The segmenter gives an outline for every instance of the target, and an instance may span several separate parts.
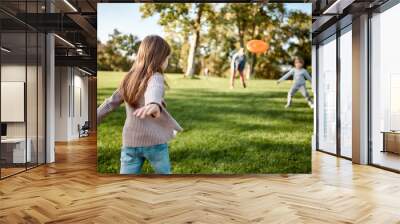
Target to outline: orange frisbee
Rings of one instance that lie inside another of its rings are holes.
[[[261,40],[251,40],[249,41],[248,41],[246,46],[249,51],[253,53],[263,53],[267,51],[269,47],[269,45],[265,42]]]

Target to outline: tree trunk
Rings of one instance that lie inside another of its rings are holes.
[[[243,48],[244,48],[244,29],[242,27],[242,23],[241,25],[240,19],[241,18],[237,17],[237,24],[238,32],[240,47]]]
[[[248,75],[248,79],[249,79],[254,76],[255,64],[256,66],[257,58],[257,54],[253,53],[252,56],[251,64],[250,66],[250,70]],[[258,32],[257,26],[256,22],[254,18],[253,20],[252,27],[252,31],[251,33],[252,39],[256,39],[258,36]],[[253,17],[255,18],[257,13],[257,11],[255,11]]]
[[[250,66],[250,70],[248,75],[248,79],[252,78],[254,75],[255,66],[257,61],[257,56],[254,52],[252,55],[251,65]]]
[[[188,58],[187,69],[185,75],[185,76],[189,77],[193,77],[195,70],[195,64],[196,50],[199,42],[200,36],[201,20],[203,9],[203,4],[201,3],[196,7],[198,7],[196,19],[194,25],[195,31],[191,42],[190,47]]]
[[[191,41],[188,58],[187,66],[187,70],[185,76],[191,77],[194,75],[195,69],[195,62],[196,50],[198,42],[199,36],[198,32],[196,31],[194,35],[192,40]]]
[[[240,44],[240,48],[244,48],[245,47],[244,40],[244,35],[245,34],[241,33],[239,35]]]

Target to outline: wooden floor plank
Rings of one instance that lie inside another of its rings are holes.
[[[205,176],[177,177],[142,177],[96,174],[96,138],[90,137],[66,144],[56,144],[56,163],[42,166],[0,181],[0,223],[180,223],[400,223],[400,175],[368,166],[355,165],[348,161],[318,152],[313,152],[313,175],[257,175],[234,177],[209,177]]]

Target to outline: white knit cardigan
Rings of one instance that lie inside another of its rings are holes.
[[[166,109],[164,98],[165,87],[164,82],[164,77],[162,74],[156,73],[149,79],[148,85],[143,96],[139,101],[138,108],[147,105],[151,103],[155,103],[161,106],[162,109],[160,117],[154,118],[150,116],[143,119],[137,117],[133,115],[134,110],[137,109],[125,102],[126,114],[126,118],[122,133],[123,141],[122,143],[123,147],[138,147],[149,146],[166,143],[174,137],[174,131],[182,131],[183,129],[169,113]],[[103,118],[109,113],[119,107],[123,100],[118,88],[114,93],[101,104],[97,109],[97,121],[99,125]]]

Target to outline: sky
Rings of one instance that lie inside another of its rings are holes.
[[[162,27],[157,23],[159,18],[158,15],[148,18],[142,20],[141,15],[139,8],[141,4],[133,3],[99,3],[97,9],[98,9],[97,24],[97,37],[102,43],[106,42],[114,29],[118,29],[121,33],[126,34],[132,33],[142,39],[146,36],[152,34],[156,34],[164,37],[164,33]],[[287,9],[292,10],[300,10],[305,12],[311,14],[311,3],[285,3]]]

